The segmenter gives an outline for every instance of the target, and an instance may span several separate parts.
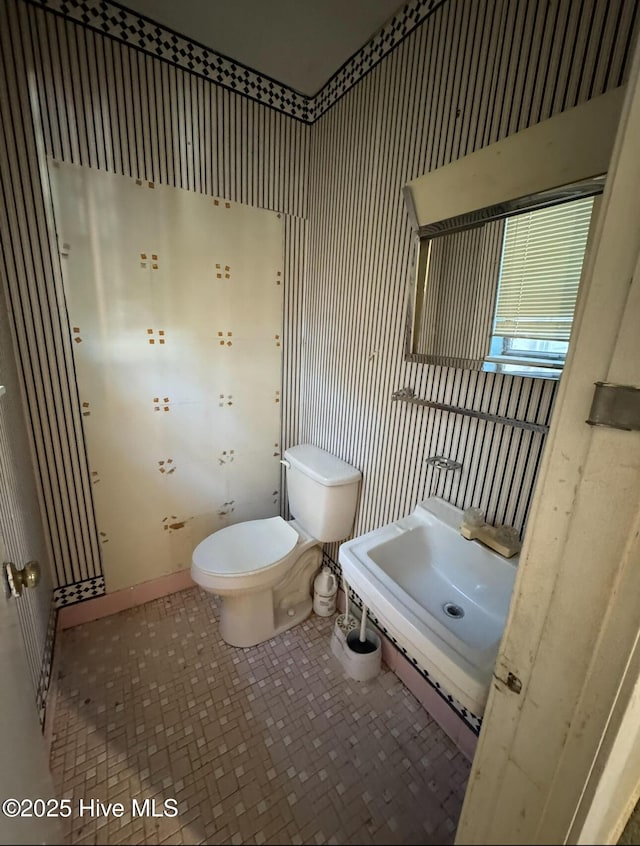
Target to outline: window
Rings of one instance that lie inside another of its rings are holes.
[[[559,372],[564,364],[570,335],[594,200],[590,197],[510,217],[506,222],[499,276],[493,332],[488,360],[500,365],[499,370],[507,372],[526,372],[527,366],[546,367]]]

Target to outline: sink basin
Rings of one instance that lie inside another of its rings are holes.
[[[339,558],[345,580],[398,643],[429,675],[434,682],[474,715],[482,716],[512,593],[519,556],[507,559],[476,541],[467,541],[458,533],[464,512],[439,498],[431,497],[418,505],[410,515],[345,543],[340,546]]]

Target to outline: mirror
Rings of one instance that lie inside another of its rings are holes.
[[[546,378],[560,377],[567,349],[595,196],[603,191],[605,176],[600,176],[423,226],[417,229],[415,279],[409,298],[405,358],[412,361]]]

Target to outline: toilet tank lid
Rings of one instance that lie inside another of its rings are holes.
[[[284,457],[290,464],[316,481],[326,486],[334,486],[352,483],[360,480],[362,475],[359,470],[336,456],[314,445],[308,444],[302,444],[291,447],[284,452]]]

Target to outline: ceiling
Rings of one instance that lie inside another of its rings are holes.
[[[407,0],[178,0],[123,0],[122,5],[167,27],[182,35],[280,82],[305,95],[313,96],[349,58],[361,47],[405,4]]]

